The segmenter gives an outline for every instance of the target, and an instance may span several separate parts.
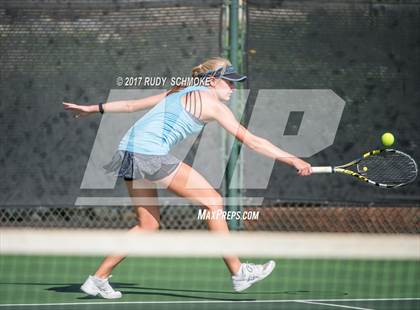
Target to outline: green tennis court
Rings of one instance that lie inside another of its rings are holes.
[[[420,265],[417,261],[332,260],[290,259],[276,259],[277,267],[270,277],[243,293],[236,293],[232,290],[230,277],[221,259],[213,258],[129,258],[117,268],[111,281],[114,287],[123,292],[123,299],[110,301],[86,296],[79,288],[88,274],[96,268],[102,258],[96,257],[31,256],[9,256],[0,257],[1,281],[0,297],[2,309],[43,309],[47,307],[55,308],[60,305],[66,309],[101,309],[107,304],[106,308],[130,309],[139,308],[140,304],[142,309],[247,309],[320,309],[346,306],[351,309],[418,309],[420,305],[420,289],[419,285]],[[264,262],[260,258],[252,262]]]

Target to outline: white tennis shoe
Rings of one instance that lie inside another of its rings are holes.
[[[89,295],[96,296],[99,294],[102,297],[106,299],[112,299],[121,298],[123,294],[119,291],[115,291],[111,286],[108,279],[112,277],[110,275],[108,278],[102,279],[95,276],[90,275],[81,287],[82,291]]]
[[[261,265],[257,265],[248,263],[242,263],[240,269],[237,274],[232,276],[233,285],[233,289],[238,292],[240,292],[248,288],[257,282],[262,280],[268,276],[272,272],[275,267],[275,262],[271,260],[265,264]]]

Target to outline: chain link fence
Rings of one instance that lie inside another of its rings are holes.
[[[419,135],[420,93],[420,1],[371,0],[292,1],[248,0],[247,5],[247,70],[251,92],[249,101],[248,118],[254,110],[252,105],[261,89],[330,89],[345,101],[345,106],[333,144],[307,159],[315,166],[328,164],[339,165],[359,157],[366,152],[383,146],[379,137],[386,131],[393,132],[397,139],[392,147],[408,153],[419,163],[420,159]],[[411,185],[394,190],[384,191],[361,185],[346,178],[323,179],[319,177],[309,179],[295,177],[294,171],[283,169],[282,164],[277,164],[271,176],[270,185],[264,196],[274,199],[313,201],[327,200],[358,201],[368,204],[372,202],[413,202],[420,201],[420,177]],[[279,136],[287,135],[281,129],[283,124],[275,121],[272,111],[282,106],[282,98],[268,102],[264,108],[269,129],[262,132],[272,132]],[[301,141],[298,132],[285,138]]]
[[[125,229],[137,224],[135,209],[125,206],[95,207],[65,205],[79,195],[80,182],[100,123],[100,118],[93,118],[86,122],[69,125],[71,118],[61,109],[62,100],[84,103],[103,101],[118,76],[159,75],[164,76],[183,75],[204,58],[222,54],[223,1],[131,1],[127,0],[39,1],[0,1],[0,92],[1,96],[0,131],[7,133],[0,136],[0,226],[5,227],[36,227]],[[247,1],[246,63],[250,89],[279,88],[331,88],[347,102],[342,128],[333,146],[314,158],[314,163],[345,162],[374,145],[372,138],[386,128],[398,132],[398,144],[419,159],[418,137],[420,50],[420,3],[415,1],[269,1]],[[332,232],[419,233],[419,182],[400,191],[386,192],[336,177],[334,191],[328,182],[309,189],[294,175],[281,172],[275,168],[266,197],[287,199],[298,197],[308,202],[280,202],[266,201],[262,207],[244,207],[244,210],[260,211],[258,221],[245,221],[242,229],[253,230]],[[206,222],[197,220],[198,208],[185,206],[162,206],[161,211],[161,229],[206,229]],[[320,199],[330,199],[331,192],[343,202],[316,203]],[[378,203],[379,199],[397,201],[392,205]],[[360,198],[361,203],[347,203],[354,198]],[[372,123],[362,121],[375,114]],[[250,103],[255,99],[255,92],[251,92]]]

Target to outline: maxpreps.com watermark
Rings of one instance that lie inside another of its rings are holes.
[[[230,220],[258,220],[259,218],[259,211],[231,211],[233,210],[228,211],[222,210],[210,211],[207,209],[200,209],[198,213],[197,218],[199,220],[215,220],[219,219]]]

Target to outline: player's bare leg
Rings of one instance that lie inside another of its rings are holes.
[[[148,231],[157,230],[159,227],[159,219],[160,215],[156,188],[154,184],[146,180],[135,180],[133,181],[126,181],[127,188],[130,195],[133,199],[138,219],[138,224],[130,229],[128,233],[136,233],[144,231]],[[119,298],[122,296],[121,292],[114,290],[110,285],[108,280],[112,271],[127,255],[110,255],[104,258],[104,259],[93,276],[89,276],[81,288],[86,293],[90,295],[100,295],[104,298],[110,299]],[[139,197],[146,200],[144,205],[136,204],[135,198]]]
[[[220,195],[207,181],[204,177],[199,174],[196,170],[184,163],[181,163],[177,170],[169,176],[160,181],[159,183],[178,195],[189,199],[194,202],[202,205],[208,209],[211,213],[223,211],[223,199]],[[271,273],[275,266],[274,260],[263,265],[259,265],[244,263],[241,264],[240,259],[236,256],[228,256],[223,258],[228,268],[232,275],[233,289],[239,292],[245,290],[255,283],[265,278]],[[207,223],[210,230],[228,234],[229,232],[228,226],[223,216],[210,217]],[[189,186],[189,184],[194,184],[194,186]]]

